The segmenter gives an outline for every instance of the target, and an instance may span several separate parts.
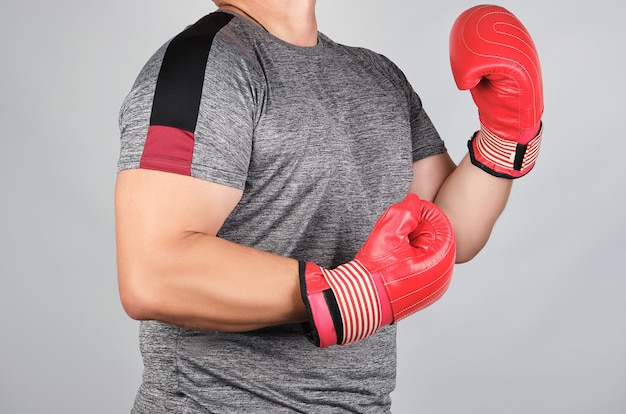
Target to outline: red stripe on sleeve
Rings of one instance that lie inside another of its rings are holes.
[[[140,168],[156,170],[175,173],[190,176],[194,145],[194,133],[177,128],[157,125],[154,125],[149,127],[143,153],[140,162]]]

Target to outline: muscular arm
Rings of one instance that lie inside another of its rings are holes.
[[[463,12],[454,23],[450,37],[450,56],[452,71],[458,87],[463,90],[469,89],[478,110],[481,128],[479,133],[473,136],[469,146],[470,152],[456,168],[446,154],[416,162],[414,166],[415,179],[411,191],[426,193],[425,197],[433,197],[435,202],[450,217],[457,239],[457,262],[464,262],[475,256],[487,242],[494,224],[506,205],[514,178],[522,177],[532,170],[539,151],[542,134],[543,95],[540,65],[532,38],[521,22],[505,8],[492,5],[477,5]],[[430,176],[433,182],[423,184]]]
[[[140,169],[123,171],[118,174],[115,200],[119,288],[123,306],[131,318],[142,320],[158,320],[194,329],[228,331],[245,331],[279,324],[306,321],[307,315],[300,295],[297,261],[235,244],[215,236],[241,196],[241,191],[228,187],[181,175]]]
[[[457,167],[446,153],[415,162],[413,166],[414,177],[410,190],[421,197],[435,202],[446,214],[452,223],[457,239],[457,263],[462,263],[471,260],[484,246],[488,240],[497,219],[504,209],[507,202],[512,184],[512,180],[498,178],[486,173],[472,164],[467,155]]]

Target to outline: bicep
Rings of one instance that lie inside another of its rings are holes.
[[[234,188],[183,175],[143,169],[121,171],[118,175],[115,193],[115,207],[118,242],[131,241],[135,242],[157,244],[164,241],[179,239],[191,233],[201,233],[215,236],[225,220],[241,198],[242,191]]]
[[[447,152],[440,154],[425,158],[414,162],[412,166],[413,172],[413,178],[410,185],[409,192],[417,194],[420,198],[433,202],[439,190],[449,175],[455,170],[456,166]]]

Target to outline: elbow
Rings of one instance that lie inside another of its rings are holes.
[[[465,252],[459,253],[457,250],[457,253],[455,263],[457,264],[461,264],[466,263],[472,260],[478,253],[478,251],[471,253]]]
[[[460,242],[457,240],[455,264],[461,264],[466,263],[470,261],[478,255],[478,254],[487,243],[487,238],[481,238],[483,239],[463,240]]]
[[[118,281],[119,293],[122,306],[127,315],[132,319],[140,321],[143,320],[151,320],[155,319],[155,313],[156,309],[154,305],[157,301],[151,293],[150,287],[145,284],[140,282],[140,278],[135,275],[128,274],[128,272],[118,272]]]
[[[120,297],[123,309],[128,316],[132,319],[139,321],[146,320],[150,320],[148,307],[145,304],[140,297],[133,295],[128,292],[120,290]]]

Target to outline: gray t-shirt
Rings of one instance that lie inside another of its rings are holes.
[[[219,237],[274,253],[331,267],[353,259],[382,211],[405,196],[412,177],[411,162],[446,151],[417,96],[399,69],[384,57],[367,50],[339,45],[320,33],[317,46],[306,48],[289,45],[233,13],[215,12],[199,21],[159,49],[143,68],[121,110],[120,123],[122,140],[119,169],[146,168],[184,174],[242,189],[243,197],[220,231]],[[309,342],[299,324],[242,333],[207,332],[190,330],[154,321],[141,322],[140,341],[145,370],[133,413],[153,413],[382,413],[389,412],[396,371],[395,326],[384,327],[373,337],[348,345],[319,349]]]

